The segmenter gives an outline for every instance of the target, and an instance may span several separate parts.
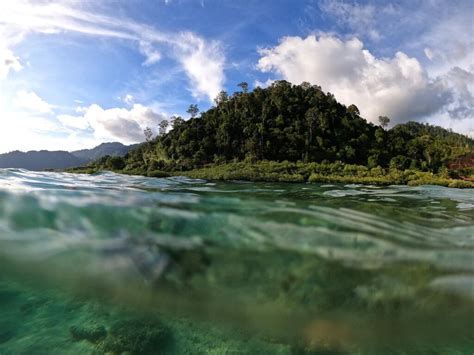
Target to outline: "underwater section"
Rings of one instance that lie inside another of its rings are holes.
[[[461,190],[434,186],[391,186],[226,182],[213,182],[179,177],[162,179],[106,173],[83,175],[32,172],[16,169],[0,169],[0,354],[241,354],[317,354],[321,353],[376,354],[435,353],[472,354],[474,347],[474,189]]]

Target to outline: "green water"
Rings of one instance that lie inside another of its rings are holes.
[[[13,169],[0,169],[0,354],[340,354],[472,354],[474,350],[474,190],[433,187],[250,183],[239,182],[219,183],[182,178],[158,179],[104,173],[92,176],[51,173],[37,173]]]

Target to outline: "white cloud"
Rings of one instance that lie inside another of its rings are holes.
[[[11,111],[5,109],[0,96],[0,117],[6,117],[10,119],[0,121],[1,126],[0,133],[0,153],[15,150],[33,150],[38,148],[52,150],[74,150],[94,147],[101,143],[111,141],[119,141],[127,144],[145,141],[143,131],[148,125],[156,134],[160,120],[167,119],[164,114],[158,113],[151,108],[140,104],[134,104],[130,109],[124,108],[115,108],[105,109],[96,104],[85,107],[76,108],[77,115],[62,114],[55,116],[50,112],[46,113],[23,111]]]
[[[67,128],[74,129],[85,130],[89,128],[90,126],[89,122],[83,117],[63,114],[64,115],[58,115],[57,118],[58,120],[63,126]]]
[[[457,132],[465,133],[474,131],[474,38],[472,34],[474,27],[474,22],[472,16],[472,3],[454,5],[445,10],[439,20],[435,21],[419,39],[420,43],[426,46],[430,51],[425,53],[431,61],[427,65],[427,71],[433,76],[438,76],[451,91],[454,99],[447,107],[447,111],[452,119],[460,121],[452,124],[454,130],[461,126],[466,130]]]
[[[376,16],[384,9],[378,8],[371,4],[365,4],[363,5],[356,2],[347,2],[339,0],[324,0],[319,3],[319,7],[323,12],[332,17],[333,17],[338,24],[344,26],[348,26],[354,33],[367,36],[373,40],[378,40],[382,38],[379,32],[376,28]]]
[[[127,95],[123,98],[123,102],[127,104],[128,105],[132,105],[134,102],[134,97],[130,94],[125,94]]]
[[[135,103],[131,109],[121,108],[115,108],[105,109],[96,104],[87,107],[82,107],[77,111],[83,114],[80,116],[70,116],[66,115],[58,116],[58,120],[67,128],[73,128],[86,129],[90,127],[93,131],[94,136],[97,142],[112,141],[120,141],[124,143],[136,143],[144,140],[144,136],[143,132],[146,127],[151,127],[156,133],[157,127],[159,122],[166,118],[165,114],[158,113],[148,107]]]
[[[306,38],[284,37],[276,47],[260,50],[261,57],[257,67],[264,72],[275,72],[285,79],[296,84],[306,81],[319,85],[326,91],[333,93],[339,101],[347,105],[356,104],[365,118],[375,122],[380,114],[390,116],[393,123],[417,119],[431,115],[439,111],[446,105],[451,102],[452,94],[443,81],[430,79],[418,60],[410,57],[402,52],[397,52],[393,58],[377,58],[368,51],[358,39],[344,41],[332,36],[322,36],[318,38],[313,35]]]
[[[87,143],[87,139],[80,141],[68,141],[67,132],[62,131],[60,125],[52,119],[39,115],[31,113],[15,111],[5,111],[3,107],[0,107],[0,117],[8,117],[8,120],[5,119],[1,121],[0,138],[0,153],[16,150],[21,150],[48,149],[55,150],[74,149],[82,144]],[[54,136],[49,135],[50,132],[56,132]]]
[[[472,77],[474,73],[474,38],[472,34],[474,27],[472,1],[458,0],[452,0],[449,7],[442,0],[436,0],[398,3],[374,2],[365,3],[355,0],[348,1],[342,0],[318,0],[319,7],[323,12],[324,16],[330,16],[346,33],[348,28],[355,35],[372,40],[377,39],[370,35],[370,31],[376,31],[380,34],[380,38],[394,39],[398,42],[397,47],[402,48],[404,52],[420,55],[419,61],[424,65],[423,70],[440,85],[444,85],[446,90],[453,99],[443,109],[451,119],[462,120],[473,120],[474,84]],[[386,48],[380,47],[376,48],[386,53]],[[458,123],[455,127],[462,127]],[[393,43],[388,43],[388,48]]]
[[[421,45],[430,50],[432,56],[431,60],[437,60],[429,66],[429,70],[434,74],[444,73],[453,67],[457,66],[465,70],[472,69],[474,65],[474,38],[472,34],[474,30],[473,11],[472,2],[467,8],[460,5],[446,8],[443,14],[439,14],[437,21],[430,21],[429,26],[417,40],[414,45]]]
[[[50,113],[52,110],[52,105],[51,105],[38,96],[35,92],[31,91],[22,90],[17,92],[15,97],[13,101],[16,106],[21,109],[25,109],[33,112],[40,113]]]
[[[473,109],[474,99],[473,95],[474,89],[474,71],[461,69],[460,67],[455,66],[449,70],[446,74],[441,77],[445,83],[445,85],[451,88],[454,99],[447,108],[447,111],[451,118],[458,119],[468,118],[474,125],[474,107]]]
[[[12,69],[17,70],[21,67],[17,58],[11,52],[11,46],[20,42],[29,34],[34,32],[51,35],[56,35],[66,32],[74,32],[92,36],[108,37],[136,42],[138,49],[146,58],[142,65],[153,65],[161,59],[163,53],[182,64],[185,73],[190,81],[192,94],[197,97],[206,97],[211,101],[222,88],[224,80],[224,65],[225,57],[222,49],[218,42],[206,40],[196,34],[189,32],[168,33],[162,32],[150,26],[132,21],[128,19],[111,17],[98,12],[85,10],[91,3],[72,2],[66,0],[53,2],[18,0],[2,3],[0,14],[0,40],[6,47],[10,48],[8,66],[0,63],[0,78],[8,73]],[[0,61],[5,55],[0,52]]]
[[[427,58],[431,61],[434,59],[435,55],[431,49],[429,48],[424,48],[424,53]]]
[[[258,80],[257,79],[254,83],[254,87],[266,88],[273,84],[276,81],[272,79],[267,79],[266,81],[262,82]]]
[[[193,96],[200,98],[206,96],[211,102],[222,89],[224,80],[223,69],[225,59],[220,44],[215,41],[208,42],[190,32],[181,34],[177,47],[177,56],[189,78],[191,79]]]
[[[145,66],[150,66],[155,64],[159,61],[161,60],[162,56],[160,52],[154,48],[152,44],[148,42],[145,42],[141,41],[139,45],[140,50],[143,55],[145,55],[147,61],[143,62],[144,67]]]
[[[0,80],[2,80],[6,78],[10,71],[19,71],[23,68],[19,60],[19,58],[14,55],[12,51],[6,48],[1,48],[0,46]]]

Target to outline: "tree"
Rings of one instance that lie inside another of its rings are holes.
[[[305,81],[301,83],[301,87],[305,90],[307,90],[311,88],[311,84],[308,82]]]
[[[186,112],[189,114],[190,114],[191,118],[195,118],[199,112],[199,108],[198,108],[197,104],[191,104],[187,110]]]
[[[247,93],[248,91],[248,83],[246,82],[242,82],[237,85],[237,86],[242,88],[243,93]]]
[[[144,134],[145,136],[146,142],[150,143],[152,141],[153,137],[153,133],[150,127],[146,127],[144,130]]]
[[[216,105],[217,106],[222,103],[226,102],[228,99],[228,95],[226,91],[223,90],[219,92],[219,93],[214,100],[214,101]]]
[[[319,111],[316,107],[312,107],[306,112],[305,117],[308,129],[308,136],[306,144],[306,157],[305,161],[309,159],[310,148],[313,144],[313,133],[317,120]]]
[[[347,111],[353,115],[355,114],[356,115],[360,115],[360,112],[357,106],[353,104],[351,104],[347,109]]]
[[[169,122],[166,120],[162,120],[159,124],[159,135],[162,136],[165,134],[166,134],[167,129],[169,125]]]
[[[125,166],[125,162],[123,158],[119,156],[107,156],[105,164],[106,168],[110,169],[111,170],[120,170],[124,168]]]
[[[378,119],[379,122],[381,127],[386,128],[390,122],[390,118],[386,116],[379,116]]]
[[[172,129],[174,129],[178,127],[184,123],[186,121],[179,116],[174,116],[172,117],[171,118],[171,125]]]
[[[149,128],[147,136],[148,144],[142,144],[128,154],[126,160],[126,168],[148,170],[152,161],[163,161],[164,169],[173,170],[192,169],[212,162],[241,161],[247,159],[280,161],[333,162],[338,160],[344,163],[366,165],[373,167],[405,169],[412,168],[436,171],[446,162],[460,155],[471,152],[474,148],[474,140],[459,134],[451,133],[442,128],[414,122],[398,125],[388,130],[383,129],[390,122],[387,116],[376,126],[361,118],[355,105],[345,106],[337,102],[331,94],[326,94],[316,85],[296,85],[280,80],[266,89],[258,88],[247,93],[225,97],[225,101],[199,115],[199,119],[184,120],[180,117],[170,117],[172,130],[159,129],[160,135],[167,131],[166,135],[155,139]],[[197,105],[191,105],[188,111],[194,118],[198,112]]]

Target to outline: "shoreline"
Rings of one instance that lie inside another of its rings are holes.
[[[370,168],[364,166],[339,163],[324,164],[320,163],[300,163],[261,161],[256,163],[238,162],[207,166],[185,171],[172,171],[156,170],[148,171],[136,169],[112,169],[113,172],[125,174],[161,178],[176,176],[183,176],[202,179],[224,181],[238,180],[254,182],[316,183],[349,183],[377,185],[385,186],[390,185],[405,185],[409,186],[434,185],[455,188],[474,188],[474,182],[450,177],[447,170],[437,174],[430,172],[415,170],[384,169],[380,167]],[[70,173],[82,173],[91,174],[106,170],[98,167],[78,167],[64,170]]]

